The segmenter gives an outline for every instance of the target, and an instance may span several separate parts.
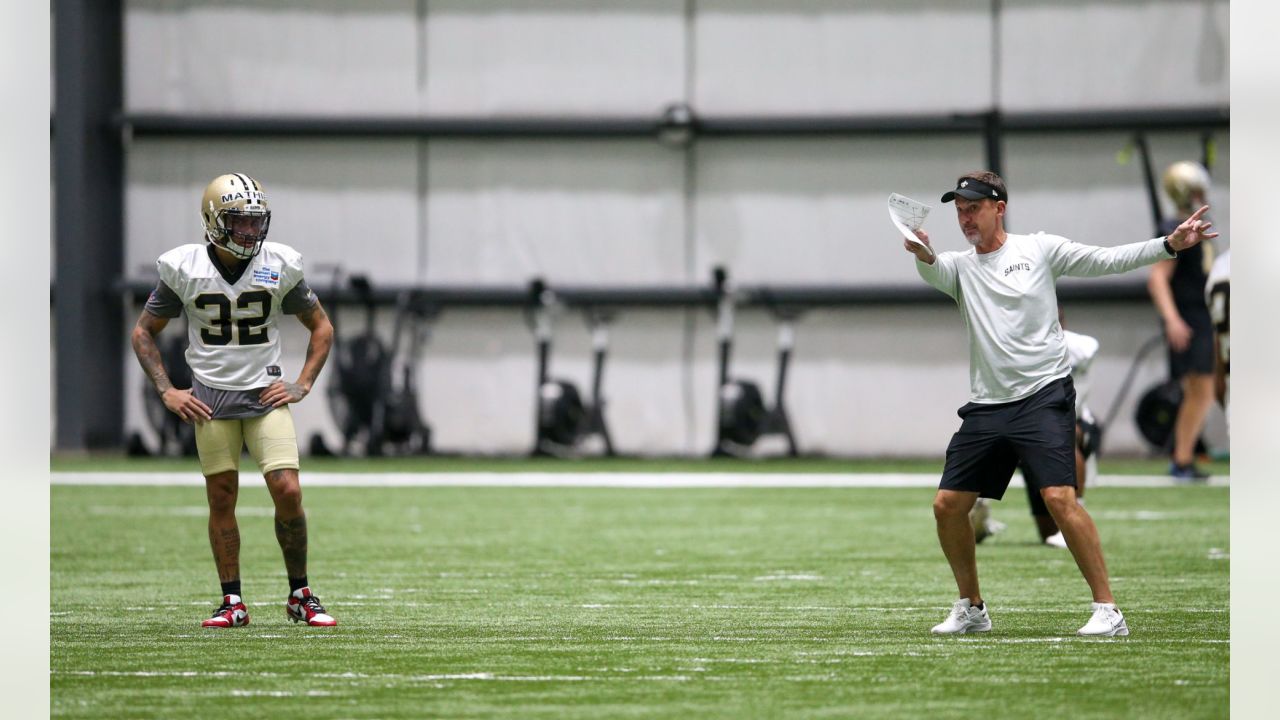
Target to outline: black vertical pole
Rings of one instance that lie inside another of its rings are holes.
[[[991,30],[992,34],[991,53],[991,88],[992,110],[985,115],[983,126],[983,134],[986,164],[986,169],[1003,177],[1002,110],[1001,88],[1002,80],[1002,16],[1003,10],[1001,0],[992,0],[991,9]]]
[[[1159,235],[1163,219],[1160,204],[1155,173],[1145,133],[1139,132],[1134,136],[1134,144],[1138,152],[1144,176],[1144,183],[1153,220],[1153,235]]]
[[[985,115],[983,126],[983,134],[987,169],[1003,177],[1003,135],[1001,114],[998,109],[994,109]],[[1010,230],[1012,225],[1009,211],[1007,209],[1004,221],[1004,229]],[[1009,178],[1005,178],[1007,183]]]
[[[1003,177],[1003,137],[1001,113],[996,109],[986,114],[983,125],[984,145],[987,169]]]
[[[1201,163],[1211,176],[1216,158],[1216,147],[1212,132],[1208,131],[1204,131],[1201,135],[1201,151],[1202,149]]]
[[[123,266],[123,236],[124,168],[121,136],[112,119],[123,107],[122,0],[54,0],[55,113],[53,146],[55,271],[54,278],[56,445],[58,449],[86,449],[119,447],[122,441],[123,409],[123,364],[126,334],[119,294],[112,290]]]

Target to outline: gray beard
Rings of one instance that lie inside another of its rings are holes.
[[[977,247],[981,242],[981,236],[979,235],[971,237],[967,235],[965,237],[968,243],[972,246]]]

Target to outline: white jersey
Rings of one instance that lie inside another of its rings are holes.
[[[1230,250],[1220,255],[1214,262],[1207,279],[1205,291],[1206,299],[1215,332],[1218,338],[1218,356],[1215,362],[1221,364],[1225,372],[1228,385],[1227,398],[1223,401],[1229,408],[1230,346]]]
[[[916,261],[917,271],[928,283],[956,300],[969,333],[971,402],[992,404],[1010,402],[1029,396],[1052,381],[1070,374],[1063,331],[1058,322],[1055,280],[1061,276],[1093,277],[1129,271],[1170,257],[1161,238],[1114,247],[1098,247],[1079,244],[1058,236],[1040,233],[1032,235],[1009,234],[1000,250],[980,255],[972,248],[963,252],[940,252],[932,265]]]
[[[1078,419],[1088,419],[1092,421],[1092,417],[1085,417],[1088,413],[1086,403],[1090,387],[1089,375],[1092,363],[1101,345],[1095,338],[1063,329],[1063,333],[1066,347],[1067,357],[1076,394],[1076,415]]]
[[[1205,289],[1205,297],[1215,329],[1220,333],[1229,332],[1230,274],[1230,251],[1228,250],[1216,258],[1209,273]]]
[[[225,390],[247,390],[264,387],[282,378],[281,355],[277,325],[284,297],[304,280],[301,254],[284,244],[263,242],[259,253],[235,275],[227,274],[211,255],[212,247],[207,244],[184,245],[161,255],[157,262],[161,282],[176,294],[189,320],[187,360],[195,379],[210,387]]]

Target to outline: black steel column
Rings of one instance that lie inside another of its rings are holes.
[[[122,0],[54,0],[55,121],[52,148],[54,160],[54,278],[56,445],[58,449],[85,449],[119,447],[122,440],[123,408],[123,352],[127,342],[119,294],[111,290],[123,267],[123,230],[124,172],[122,140],[111,119],[123,109]]]
[[[1001,113],[996,109],[984,115],[983,126],[983,135],[984,147],[987,169],[1003,177],[1003,130]]]

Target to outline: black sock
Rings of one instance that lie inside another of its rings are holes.
[[[293,592],[305,587],[309,584],[305,575],[298,578],[288,578],[291,592]]]
[[[231,581],[221,582],[221,586],[223,595],[241,595],[241,580],[237,579]]]
[[[984,609],[985,603],[986,602],[981,602],[976,605],[972,605],[975,609],[982,610]]]

